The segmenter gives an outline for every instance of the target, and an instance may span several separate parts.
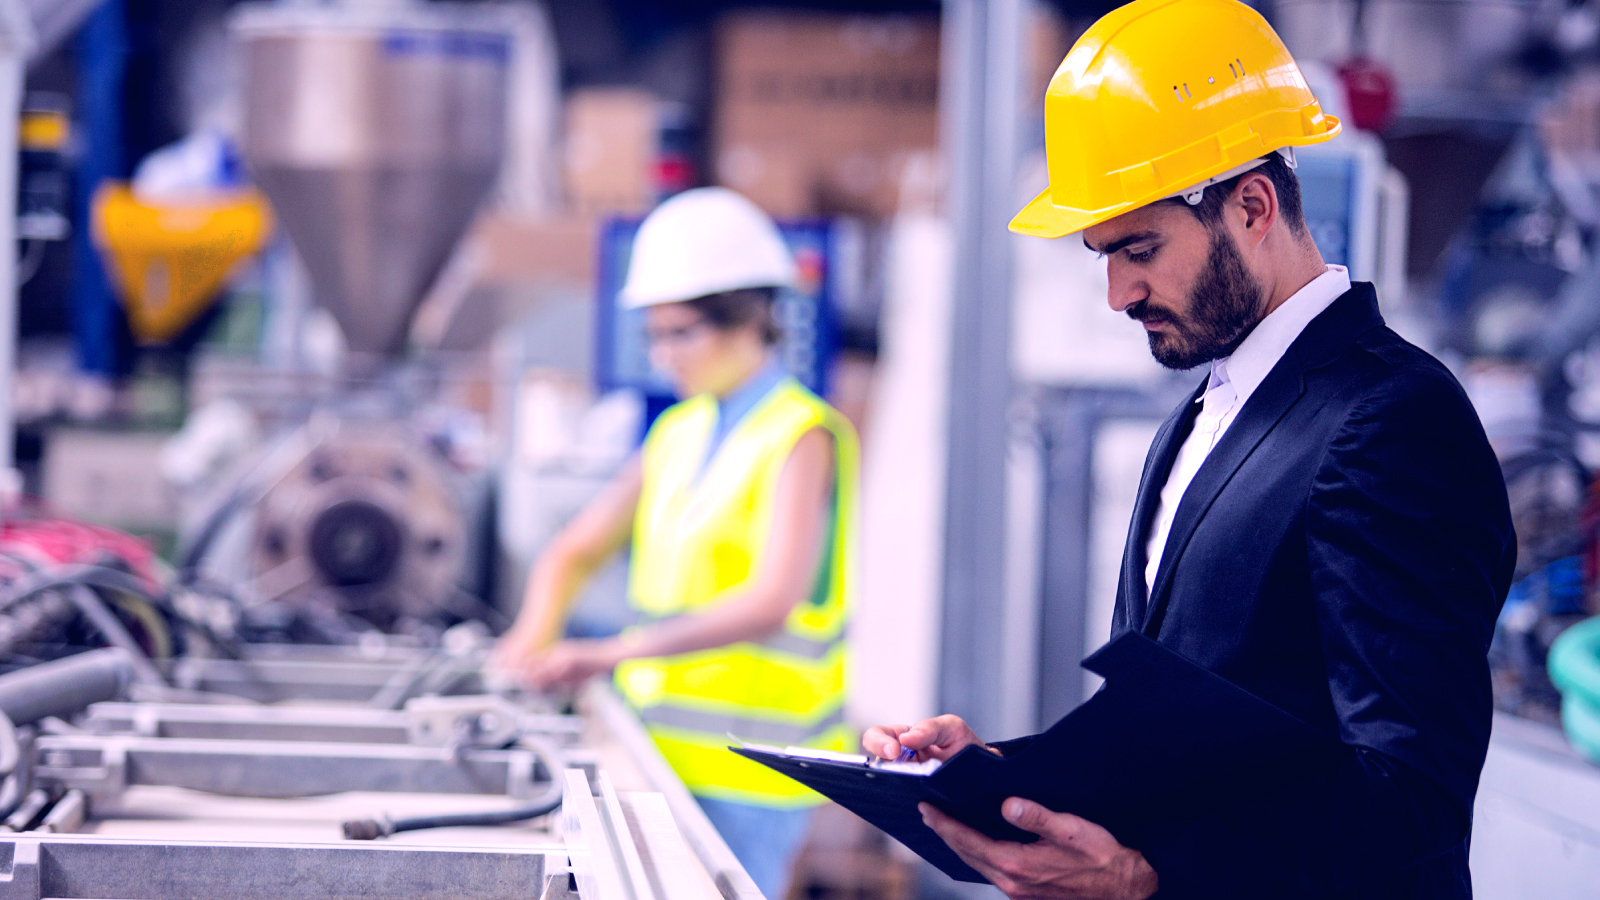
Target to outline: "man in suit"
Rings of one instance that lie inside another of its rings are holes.
[[[1334,752],[1302,763],[1313,767],[1197,819],[1147,822],[1119,836],[1076,816],[1011,797],[1001,813],[1041,839],[1030,845],[993,840],[926,805],[923,818],[961,857],[1013,898],[1397,898],[1471,898],[1467,858],[1473,800],[1489,737],[1491,706],[1486,649],[1513,570],[1515,548],[1503,480],[1476,416],[1455,379],[1441,364],[1385,327],[1372,286],[1325,262],[1304,223],[1290,147],[1332,138],[1339,124],[1322,112],[1266,21],[1235,0],[1139,0],[1110,14],[1080,38],[1052,82],[1046,108],[1051,187],[1017,217],[1012,230],[1051,237],[1074,233],[1107,259],[1110,305],[1143,324],[1155,359],[1175,369],[1205,366],[1203,381],[1163,424],[1149,452],[1124,553],[1112,637],[1137,630],[1336,739]],[[908,726],[875,726],[862,739],[867,750],[885,759],[913,749],[919,759],[944,759],[981,740],[958,717],[944,716]],[[1003,756],[1027,738],[988,747]]]

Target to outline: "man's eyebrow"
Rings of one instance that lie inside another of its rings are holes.
[[[1108,245],[1103,249],[1098,250],[1089,244],[1086,234],[1083,238],[1085,247],[1092,252],[1096,252],[1108,256],[1134,243],[1155,238],[1159,236],[1155,231],[1142,231],[1124,237]]]

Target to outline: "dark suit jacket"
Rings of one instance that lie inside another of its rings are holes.
[[[1371,284],[1359,283],[1310,323],[1250,398],[1201,467],[1179,505],[1153,590],[1145,597],[1147,531],[1179,447],[1192,425],[1204,385],[1163,424],[1149,452],[1124,555],[1112,636],[1134,628],[1340,740],[1336,755],[1310,764],[1287,786],[1199,821],[1153,823],[1134,839],[1160,876],[1160,898],[1470,898],[1467,856],[1473,802],[1491,728],[1491,697],[1486,652],[1514,568],[1515,544],[1502,475],[1473,408],[1447,368],[1385,327]]]

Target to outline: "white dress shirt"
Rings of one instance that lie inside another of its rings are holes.
[[[1292,295],[1256,326],[1230,357],[1213,361],[1207,389],[1198,402],[1203,405],[1192,430],[1180,450],[1162,491],[1147,539],[1146,593],[1151,593],[1178,505],[1199,469],[1250,397],[1306,326],[1351,287],[1347,268],[1330,264],[1325,271]]]

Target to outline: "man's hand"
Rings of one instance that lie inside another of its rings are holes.
[[[1004,818],[1018,827],[1040,835],[1040,840],[1030,844],[992,840],[925,803],[918,806],[924,820],[958,855],[1013,900],[1147,900],[1157,891],[1158,875],[1139,852],[1123,846],[1104,828],[1074,815],[1053,812],[1038,804],[1013,796],[1001,806]]]
[[[870,753],[884,760],[896,760],[904,748],[915,752],[917,762],[931,759],[946,760],[970,745],[988,748],[962,719],[953,715],[944,715],[935,718],[923,720],[911,726],[897,725],[875,726],[867,730],[862,737],[862,745]]]

